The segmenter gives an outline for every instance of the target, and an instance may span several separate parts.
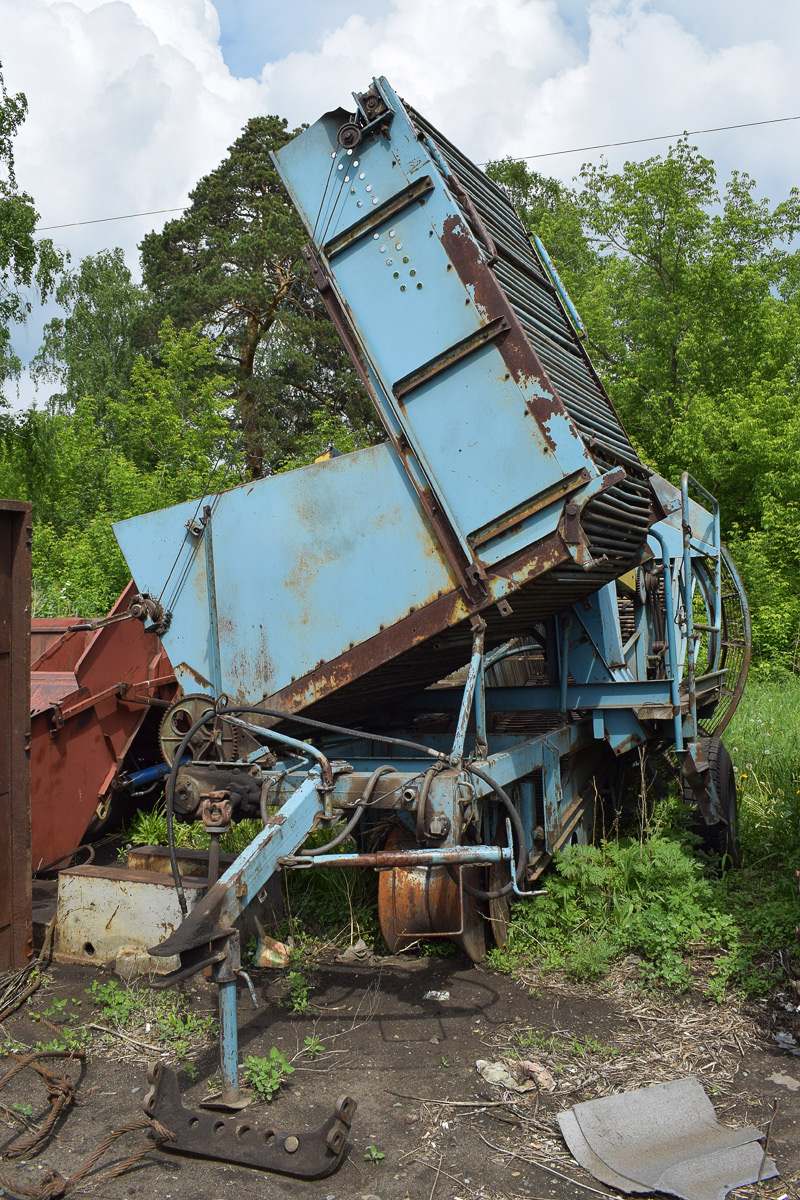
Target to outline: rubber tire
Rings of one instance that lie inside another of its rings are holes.
[[[728,817],[728,823],[721,821],[710,825],[700,818],[693,827],[703,843],[704,849],[724,863],[725,859],[735,867],[741,866],[738,839],[738,801],[735,774],[729,752],[719,737],[711,737],[703,740],[710,772],[724,811]],[[694,798],[689,787],[685,784],[687,797],[694,803]]]

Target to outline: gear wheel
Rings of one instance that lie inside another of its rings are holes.
[[[159,730],[159,745],[165,761],[171,765],[178,748],[189,730],[204,714],[214,712],[214,700],[205,694],[190,694],[175,702],[164,715]],[[238,740],[236,729],[224,720],[218,718],[197,730],[190,741],[187,750],[193,760],[230,762],[237,758]]]

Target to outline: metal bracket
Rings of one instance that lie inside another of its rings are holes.
[[[252,1167],[304,1179],[320,1179],[335,1172],[344,1160],[352,1119],[357,1107],[356,1101],[347,1095],[336,1102],[334,1114],[316,1130],[291,1133],[269,1126],[261,1130],[238,1115],[223,1117],[216,1113],[186,1109],[182,1104],[175,1073],[158,1061],[148,1069],[148,1080],[151,1086],[142,1106],[147,1117],[157,1121],[173,1134],[171,1140],[159,1143],[161,1149]]]
[[[702,743],[697,741],[689,741],[681,763],[681,772],[690,787],[698,808],[706,824],[713,825],[723,822],[728,825],[727,813],[723,809],[718,792],[711,774]]]
[[[559,531],[574,561],[585,569],[590,568],[597,563],[592,557],[588,540],[581,526],[581,519],[584,507],[594,498],[623,480],[627,473],[621,467],[596,476],[573,494],[566,505],[559,526]]]

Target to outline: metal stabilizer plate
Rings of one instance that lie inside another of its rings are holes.
[[[351,1123],[356,1109],[356,1101],[346,1095],[337,1101],[334,1114],[317,1130],[294,1133],[279,1130],[271,1126],[260,1128],[245,1120],[241,1114],[225,1117],[217,1113],[186,1109],[182,1104],[175,1073],[160,1063],[152,1063],[148,1071],[150,1089],[143,1103],[143,1112],[174,1134],[174,1139],[159,1143],[162,1149],[238,1164],[305,1179],[318,1179],[332,1174],[344,1160]]]

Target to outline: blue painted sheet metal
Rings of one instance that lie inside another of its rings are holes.
[[[623,479],[624,471],[644,470],[629,454],[623,471],[610,451],[596,462],[545,372],[490,263],[488,243],[447,165],[427,135],[418,139],[413,122],[385,81],[377,81],[393,113],[387,132],[369,133],[351,155],[337,144],[344,113],[329,114],[281,150],[278,163],[323,263],[319,283],[339,299],[332,309],[346,340],[357,337],[354,355],[370,386],[392,443],[240,487],[224,494],[118,524],[117,536],[138,587],[160,599],[173,620],[163,640],[185,689],[227,693],[235,701],[254,702],[267,697],[292,712],[337,693],[338,720],[353,724],[379,707],[446,676],[468,657],[468,616],[480,608],[487,623],[487,648],[526,633],[532,624],[587,596],[637,561],[650,519],[652,495],[644,477]],[[513,592],[512,603],[498,612],[491,603]],[[194,520],[208,507],[205,529]],[[553,305],[547,320],[561,320]]]
[[[220,691],[243,703],[272,694],[438,598],[453,594],[443,626],[465,619],[468,609],[456,593],[456,580],[415,493],[391,446],[382,444],[287,473],[240,486],[231,491],[117,523],[114,531],[139,589],[159,597],[173,619],[162,639],[184,689]],[[207,506],[212,510],[207,525],[213,532],[214,602],[208,584],[208,528],[197,539],[184,526]],[[553,533],[560,515],[559,504],[536,513],[537,537]],[[516,578],[490,580],[490,592],[500,598],[526,577],[523,569]],[[313,686],[298,698],[302,705],[315,699]]]
[[[394,109],[389,138],[376,131],[350,153],[338,145],[336,135],[345,114],[329,113],[274,156],[279,170],[321,256],[342,307],[346,310],[377,385],[379,407],[404,434],[465,551],[486,526],[569,478],[572,488],[598,472],[572,422],[544,378],[511,375],[490,327],[496,315],[486,312],[476,288],[463,281],[453,263],[452,243],[462,242],[478,260],[487,256],[469,227],[432,153],[417,137],[404,108],[383,79],[378,84]],[[458,358],[458,348],[484,334],[487,339]],[[424,189],[411,202],[398,209],[415,185]],[[533,412],[544,398],[547,419],[538,420]],[[480,556],[488,563],[499,557],[484,545]],[[387,215],[367,228],[363,223],[385,210]]]
[[[421,509],[416,495],[390,446],[383,444],[239,487],[199,503],[211,506],[221,689],[241,703],[268,695],[400,619],[456,586],[453,575]],[[173,618],[163,640],[182,685],[192,691],[210,688],[214,682],[214,632],[206,570],[206,533],[196,540],[183,528],[199,509],[195,501],[116,524],[115,533],[139,589],[160,597]],[[463,605],[453,611],[454,620],[467,614]]]

